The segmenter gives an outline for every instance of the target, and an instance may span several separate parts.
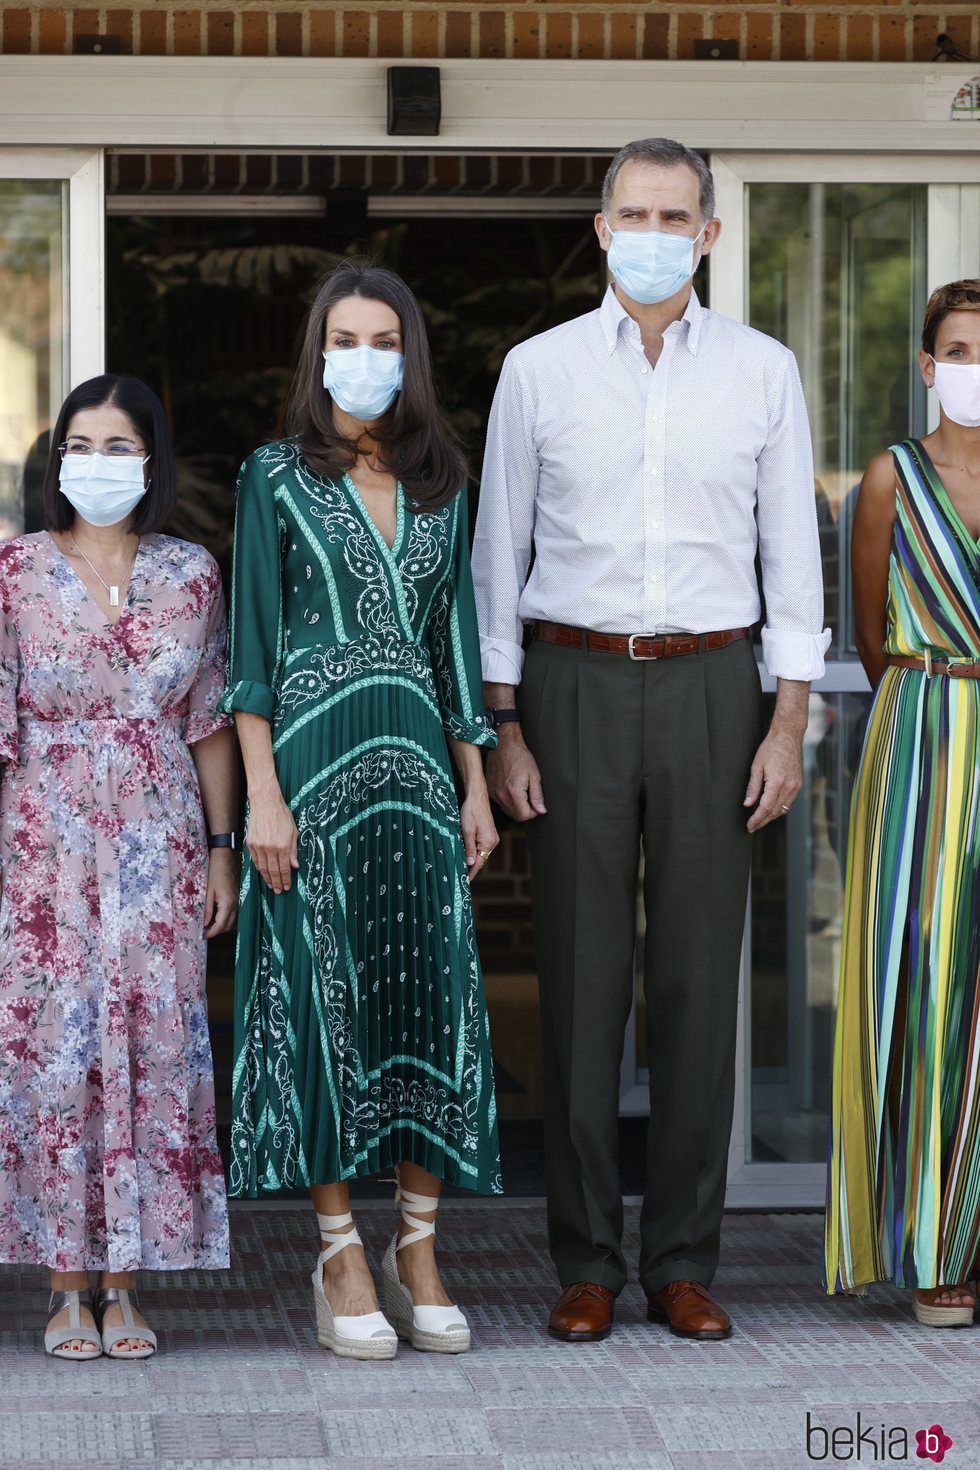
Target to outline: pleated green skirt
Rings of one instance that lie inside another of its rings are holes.
[[[280,786],[297,822],[299,869],[291,890],[277,895],[265,886],[246,853],[238,939],[230,1192],[236,1197],[378,1174],[404,1159],[463,1189],[488,1194],[501,1191],[489,1034],[454,784],[426,646],[404,647],[400,673],[361,674],[333,699],[322,700],[324,649],[296,649],[280,697],[272,738]]]

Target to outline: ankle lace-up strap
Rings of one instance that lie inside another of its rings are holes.
[[[346,1230],[342,1228],[353,1224],[353,1216],[350,1212],[340,1215],[324,1215],[317,1212],[317,1220],[321,1238],[331,1243],[320,1254],[319,1263],[323,1264],[349,1245],[362,1243],[357,1229]]]
[[[439,1205],[439,1197],[423,1196],[404,1189],[399,1182],[396,1192],[396,1204],[400,1204],[402,1221],[410,1228],[410,1232],[398,1241],[396,1249],[400,1251],[406,1246],[435,1235],[435,1222],[418,1219],[409,1211],[435,1212]]]

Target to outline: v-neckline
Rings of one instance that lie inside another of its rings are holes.
[[[343,480],[367,525],[391,566],[397,568],[397,560],[402,544],[404,528],[404,497],[403,488],[400,481],[396,479],[396,523],[394,539],[390,546],[370,512],[349,472],[344,471]]]
[[[980,557],[980,537],[974,537],[952,499],[928,451],[919,439],[915,439],[911,441],[922,460],[928,483],[948,522],[955,533],[959,532],[974,556]]]
[[[126,596],[122,603],[119,619],[114,623],[110,620],[99,605],[93,593],[65,553],[50,532],[47,533],[49,541],[82,591],[84,601],[91,605],[100,620],[104,630],[113,635],[118,634],[124,618],[132,613],[132,599],[137,570],[143,555],[145,537],[140,536],[131,570]]]

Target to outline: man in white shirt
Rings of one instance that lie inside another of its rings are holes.
[[[491,416],[472,560],[489,706],[501,739],[487,766],[491,793],[512,818],[528,823],[543,1043],[549,1242],[563,1291],[548,1321],[551,1334],[567,1341],[597,1340],[610,1332],[614,1299],[626,1280],[617,1156],[619,1073],[632,992],[637,880],[642,845],[647,932],[644,969],[651,1106],[639,1269],[650,1316],[680,1335],[709,1341],[730,1335],[730,1318],[708,1291],[717,1264],[733,1101],[737,989],[752,832],[785,814],[800,788],[809,681],[822,675],[826,645],[809,431],[796,363],[782,344],[702,308],[691,286],[697,260],[717,242],[713,181],[702,158],[669,139],[647,139],[627,145],[611,162],[595,227],[614,279],[599,309],[520,344],[504,362]],[[767,601],[762,653],[778,684],[775,713],[764,736],[759,678],[748,630],[760,617],[757,552]]]

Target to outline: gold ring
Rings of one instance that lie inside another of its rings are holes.
[[[491,850],[480,850],[478,854],[479,857],[486,861],[488,860],[491,854]]]
[[[781,808],[783,812],[788,812],[791,808],[787,805],[782,805],[782,808]]]

